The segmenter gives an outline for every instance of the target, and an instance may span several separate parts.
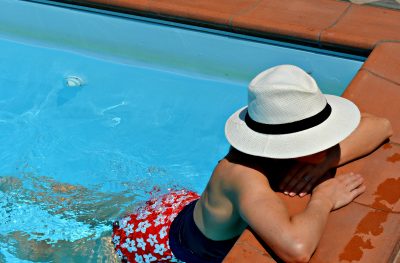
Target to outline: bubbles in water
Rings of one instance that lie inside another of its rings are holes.
[[[114,127],[115,127],[120,124],[121,120],[121,118],[117,117],[116,117],[112,119],[111,126]]]

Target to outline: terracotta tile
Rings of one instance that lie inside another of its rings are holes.
[[[330,214],[327,226],[317,249],[310,262],[316,263],[335,262],[361,262],[366,263],[387,262],[397,254],[398,247],[396,247],[400,234],[400,215],[374,209],[353,203]]]
[[[237,243],[253,243],[255,239],[253,234],[250,229],[245,229],[245,230],[241,235],[237,241]],[[256,248],[262,250],[263,246],[258,244],[259,243],[254,243],[256,246]]]
[[[270,33],[297,37],[314,41],[318,41],[320,32],[334,23],[346,9],[350,4],[345,2],[325,0],[263,0],[257,7],[233,18],[233,25],[237,30],[244,29],[255,31],[260,31]]]
[[[288,196],[281,193],[277,193],[277,194],[282,200],[285,204],[287,208],[290,215],[292,216],[301,212],[305,209],[310,199],[310,195],[307,195],[301,198],[297,196],[293,197]]]
[[[195,1],[177,0],[173,1],[163,0],[152,0],[150,4],[150,10],[161,15],[177,17],[188,18],[195,20],[204,20],[207,22],[222,24],[226,26],[230,26],[231,17],[256,4],[259,0],[223,0],[215,1],[209,0]]]
[[[400,43],[394,43],[387,42],[383,43],[377,45],[362,67],[370,71],[396,83],[400,85]]]
[[[276,262],[266,251],[262,252],[255,246],[249,243],[237,243],[234,247],[228,254],[225,258],[223,262],[226,263],[237,263],[241,262],[245,263],[249,262],[266,263],[271,263]],[[256,239],[252,236],[254,241]],[[247,229],[248,233],[250,233]]]
[[[239,238],[236,243],[238,245],[245,245],[250,246],[254,249],[259,251],[259,253],[264,254],[266,250],[264,247],[264,245],[256,236],[252,231],[251,229],[246,229]]]
[[[321,36],[322,43],[326,42],[360,48],[367,49],[372,49],[377,42],[383,40],[400,40],[400,29],[399,31],[400,12],[392,10],[381,8],[366,6],[352,5],[345,15],[341,18],[337,24],[323,32]]]
[[[400,120],[399,116],[400,108],[400,86],[392,82],[379,77],[365,70],[361,70],[356,76],[344,93],[343,96],[351,100],[357,104],[361,111],[368,112],[375,115],[386,117],[391,121],[394,132],[394,134],[391,138],[391,141],[400,143]]]
[[[364,176],[367,189],[365,193],[364,193],[355,200],[358,203],[366,205],[373,208],[391,212],[400,212],[400,145],[392,144],[389,143],[379,148],[379,149],[368,156],[353,162],[338,169],[338,173],[357,172]]]

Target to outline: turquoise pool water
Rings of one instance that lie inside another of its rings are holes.
[[[0,148],[0,262],[115,262],[109,237],[111,232],[110,223],[116,218],[128,212],[151,195],[166,191],[170,188],[188,188],[201,193],[216,162],[223,157],[229,147],[224,137],[224,123],[228,116],[238,108],[246,104],[246,85],[258,72],[275,65],[287,63],[299,65],[315,77],[325,93],[341,94],[361,65],[361,58],[349,59],[344,55],[300,47],[290,48],[280,43],[266,44],[264,40],[217,32],[208,32],[198,28],[182,28],[178,25],[160,24],[156,21],[143,21],[114,14],[99,13],[15,0],[3,0],[0,15],[0,133],[2,140]],[[68,79],[77,79],[81,81],[80,85],[67,85]]]

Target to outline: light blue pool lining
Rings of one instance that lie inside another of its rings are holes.
[[[192,75],[198,74],[204,77],[218,78],[227,81],[246,83],[258,73],[267,68],[279,64],[294,64],[303,68],[312,75],[326,93],[341,94],[349,83],[365,58],[331,51],[236,34],[217,30],[207,29],[186,25],[123,14],[108,11],[76,6],[72,9],[61,8],[57,6],[17,0],[4,0],[0,12],[0,36],[11,38],[15,40],[27,41],[54,48],[65,48],[79,52],[85,52],[106,59],[112,59],[128,64],[134,61],[144,66],[157,67],[163,70],[175,70]],[[20,17],[14,17],[14,13],[25,14]],[[79,10],[75,8],[91,10],[90,12]],[[40,2],[49,3],[49,1],[40,0]],[[72,5],[60,4],[69,7]],[[273,58],[269,55],[275,53]]]

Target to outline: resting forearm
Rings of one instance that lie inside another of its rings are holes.
[[[392,135],[392,128],[390,123],[387,119],[375,117],[371,115],[367,114],[363,114],[359,125],[355,131],[348,137],[340,143],[340,160],[338,165],[342,165],[355,159],[361,157],[370,153],[380,145],[388,138]]]
[[[312,196],[312,197],[307,207],[303,212],[292,217],[285,227],[282,228],[285,230],[280,233],[280,241],[274,246],[272,248],[276,254],[286,262],[308,262],[310,258],[317,246],[321,237],[327,221],[329,213],[332,209],[332,205],[327,198]]]
[[[317,246],[324,230],[328,217],[333,205],[325,198],[314,196],[313,195],[307,207],[303,213],[298,214],[291,218],[291,222],[294,229],[293,233],[297,233],[297,234],[301,239],[303,243],[304,249],[311,257],[312,252],[313,253]]]

